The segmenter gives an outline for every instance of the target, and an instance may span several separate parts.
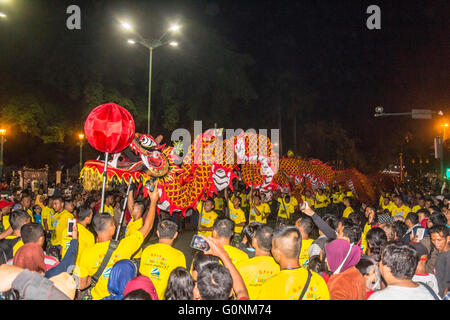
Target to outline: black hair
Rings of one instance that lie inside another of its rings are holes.
[[[79,222],[81,222],[83,221],[91,215],[92,213],[91,209],[88,207],[81,207],[77,214],[77,218]]]
[[[229,239],[233,236],[234,232],[235,222],[230,219],[227,218],[223,219],[218,219],[214,222],[213,229],[214,230],[216,231],[218,236],[222,238],[226,238]]]
[[[359,213],[355,212],[352,212],[350,215],[349,213],[348,220],[350,220],[356,225],[361,225],[362,223],[362,219]]]
[[[243,227],[243,234],[246,239],[248,244],[251,244],[253,239],[255,235],[256,230],[261,226],[264,224],[255,221]]]
[[[93,219],[93,224],[95,232],[98,233],[104,231],[109,224],[111,223],[115,223],[114,219],[110,214],[106,213],[99,213],[101,214],[96,214]]]
[[[360,259],[360,261],[355,266],[363,276],[368,275],[373,267],[374,265],[375,267],[377,266],[377,262],[376,262],[370,257],[366,256],[362,256]]]
[[[395,236],[398,240],[399,239],[403,238],[408,230],[408,228],[404,222],[402,221],[395,221],[393,224],[394,238]]]
[[[362,228],[358,225],[354,223],[350,220],[346,219],[341,222],[343,226],[343,236],[349,238],[350,242],[351,243],[355,244],[359,242],[361,238],[362,232]]]
[[[419,219],[418,214],[413,212],[409,212],[406,217],[405,220],[405,221],[408,220],[414,225],[418,224],[419,223]]]
[[[312,257],[309,260],[308,267],[307,265],[308,270],[318,273],[322,272],[321,271],[322,266],[322,262],[320,258],[320,255],[316,255]]]
[[[262,225],[256,230],[255,235],[256,240],[257,238],[258,246],[259,248],[266,251],[270,251],[272,247],[272,242],[273,230],[274,229],[269,226],[265,225]]]
[[[433,225],[433,227],[429,229],[429,231],[428,232],[431,237],[431,234],[435,233],[439,234],[442,233],[445,238],[449,235],[449,233],[448,228],[444,225]]]
[[[426,209],[420,209],[416,212],[417,214],[422,213],[427,217],[431,216],[430,215],[429,211]]]
[[[128,293],[122,300],[152,300],[152,299],[149,293],[142,289],[137,289]]]
[[[286,258],[294,259],[298,259],[300,254],[301,248],[301,240],[302,240],[300,232],[296,227],[290,226],[277,227],[273,232],[273,242],[277,248],[281,251]],[[279,247],[278,243],[278,239],[282,239],[280,238],[286,239],[289,241],[286,246]]]
[[[39,239],[40,237],[44,237],[44,230],[41,224],[37,223],[27,223],[29,224],[24,224],[21,228],[21,237],[24,244],[32,242],[36,243]]]
[[[192,268],[193,272],[194,270],[198,273],[201,271],[204,266],[210,263],[219,263],[219,259],[218,257],[213,255],[205,254],[202,251],[198,251],[194,257],[193,260],[192,264]]]
[[[200,295],[203,300],[226,300],[229,298],[233,283],[231,275],[229,271],[222,265],[218,263],[210,263],[205,265],[198,274],[197,285]]]
[[[404,244],[403,242],[396,241],[389,244],[385,247],[382,253],[381,259],[381,263],[386,266],[389,267],[392,274],[395,278],[405,280],[411,280],[415,273],[419,259],[417,252],[413,247],[408,244]]]
[[[183,267],[178,267],[171,271],[168,281],[164,296],[165,296],[165,300],[192,300],[193,298],[194,281],[190,273]]]
[[[381,253],[384,246],[386,245],[387,241],[387,236],[385,232],[382,228],[376,227],[371,229],[367,232],[366,238],[367,244],[367,249],[370,249],[371,257],[377,262],[379,262],[381,258]]]
[[[10,215],[10,223],[12,230],[17,230],[19,229],[25,224],[29,221],[30,217],[28,213],[26,211],[22,210],[14,210]]]
[[[162,239],[172,239],[178,231],[178,227],[177,223],[169,219],[166,219],[162,220],[158,223],[157,230],[159,234],[159,238]]]
[[[296,222],[297,225],[302,227],[303,231],[309,236],[313,230],[313,229],[315,225],[311,217],[305,215],[298,219]]]
[[[447,223],[447,219],[445,215],[439,212],[434,212],[429,218],[429,220],[432,224],[434,226],[440,225],[445,226]]]
[[[323,219],[332,229],[336,230],[336,229],[338,226],[339,221],[337,217],[331,214],[327,214],[325,215],[324,215]]]

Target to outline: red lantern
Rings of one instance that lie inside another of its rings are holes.
[[[116,104],[112,103],[108,103],[96,107],[89,115],[86,120],[84,129],[87,140],[96,150],[108,153],[116,153],[120,152],[129,146],[135,134],[135,126],[133,118],[127,110]]]

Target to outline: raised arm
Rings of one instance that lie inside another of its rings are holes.
[[[156,208],[159,198],[159,194],[157,186],[155,186],[154,190],[150,194],[150,198],[151,202],[144,221],[143,226],[137,231],[141,232],[144,238],[145,239],[149,233],[153,226],[155,218],[156,212]]]
[[[307,215],[311,217],[313,221],[316,225],[324,234],[327,238],[332,239],[336,239],[337,237],[336,231],[329,226],[325,221],[323,221],[321,217],[315,213],[312,209],[308,207],[307,209],[303,208],[302,211],[303,212]]]
[[[249,298],[248,292],[246,288],[245,284],[238,270],[237,270],[228,254],[220,243],[211,237],[207,237],[201,236],[203,238],[207,241],[210,247],[210,250],[206,251],[205,254],[210,254],[219,257],[225,267],[230,272],[233,282],[233,289],[235,293],[238,300],[242,298]]]
[[[131,187],[130,191],[128,195],[127,206],[128,210],[130,213],[130,215],[132,211],[134,206],[134,188]]]

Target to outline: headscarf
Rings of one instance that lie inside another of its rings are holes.
[[[343,239],[337,239],[325,246],[325,250],[328,263],[331,272],[335,272],[344,260],[350,248],[349,242]],[[357,245],[354,245],[351,250],[349,255],[341,269],[340,272],[342,272],[356,265],[360,261],[361,255],[361,251]]]
[[[151,280],[146,276],[138,276],[131,280],[127,284],[123,295],[125,296],[129,293],[135,290],[140,289],[144,290],[145,291],[151,296],[152,300],[159,300],[155,287]]]
[[[122,300],[124,293],[125,288],[127,284],[131,279],[135,277],[137,273],[136,266],[129,260],[121,260],[114,264],[109,277],[107,288],[110,293],[110,296],[104,298],[104,300]]]
[[[26,244],[19,248],[14,257],[13,261],[13,265],[26,269],[37,272],[42,273],[46,273],[46,268],[44,254],[42,247],[35,243],[31,242]]]

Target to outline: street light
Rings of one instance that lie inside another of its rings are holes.
[[[0,177],[4,176],[3,175],[3,150],[4,142],[6,141],[5,138],[6,130],[2,128],[1,130],[0,128],[0,145],[1,143],[0,150]]]
[[[177,47],[179,42],[173,41],[168,41],[164,42],[163,39],[168,32],[176,32],[181,28],[178,24],[174,24],[169,27],[160,38],[156,39],[149,39],[143,38],[140,34],[135,31],[130,23],[125,21],[121,21],[120,23],[123,29],[126,31],[134,33],[137,37],[137,40],[132,39],[128,39],[127,42],[132,45],[138,43],[150,50],[149,51],[149,74],[148,97],[148,126],[147,133],[150,134],[150,124],[151,102],[151,86],[152,64],[152,56],[153,50],[159,47],[163,46],[167,44],[173,47]]]
[[[7,15],[1,12],[0,13],[0,18],[5,18],[3,19],[7,18]]]
[[[80,164],[79,162],[80,171],[81,171],[83,163],[82,158],[82,152],[84,137],[85,137],[84,134],[81,133],[78,135],[80,147]]]

